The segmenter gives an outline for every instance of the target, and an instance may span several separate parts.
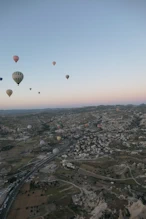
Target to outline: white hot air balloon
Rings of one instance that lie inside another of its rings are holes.
[[[13,73],[12,76],[13,80],[19,85],[23,79],[24,77],[23,73],[22,73],[18,71],[17,71]]]
[[[58,148],[54,148],[53,150],[53,154],[58,154],[59,153],[59,149]]]
[[[13,91],[11,89],[7,89],[9,90],[6,90],[7,95],[10,97],[12,95]]]

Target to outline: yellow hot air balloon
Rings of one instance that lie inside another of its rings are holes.
[[[18,71],[17,71],[13,73],[12,76],[13,80],[19,85],[23,79],[24,77],[23,73],[22,73]]]
[[[57,140],[60,141],[61,139],[61,137],[59,136],[57,136]]]
[[[6,90],[7,95],[10,97],[12,95],[13,91],[11,89],[7,89],[9,90]]]

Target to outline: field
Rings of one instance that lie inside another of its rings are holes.
[[[72,185],[67,184],[62,182],[57,182],[59,183],[49,184],[49,185],[46,183],[40,186],[32,186],[28,183],[23,186],[18,195],[16,200],[13,205],[8,216],[8,219],[17,219],[38,218],[39,216],[46,215],[45,219],[46,218],[58,218],[58,215],[60,215],[60,209],[63,213],[64,212],[62,218],[66,218],[63,216],[66,214],[68,219],[69,218],[75,214],[74,210],[71,209],[76,207],[72,205],[74,204],[72,202],[71,196],[80,192],[77,188]],[[62,210],[61,208],[62,205]]]
[[[1,161],[6,162],[4,163],[10,166],[11,166],[11,171],[8,173],[14,173],[20,168],[24,166],[33,159],[33,158],[37,156],[33,154],[35,153],[30,152],[37,147],[39,147],[39,141],[38,137],[36,137],[32,139],[28,139],[26,142],[22,141],[9,141],[11,140],[0,141],[0,149],[5,149],[5,148],[9,150],[5,150],[1,151]],[[12,148],[8,148],[8,145],[10,147]]]

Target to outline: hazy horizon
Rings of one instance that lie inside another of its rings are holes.
[[[1,58],[0,75],[3,79],[0,83],[0,109],[21,109],[75,107],[92,105],[123,104],[137,104],[146,103],[146,85],[145,87],[146,75],[145,55],[146,47],[146,31],[145,27],[146,13],[146,2],[136,2],[127,1],[105,0],[101,1],[73,0],[75,1],[62,0],[59,4],[57,0],[49,1],[44,1],[36,0],[35,3],[27,0],[23,2],[16,0],[12,2],[5,1],[1,3],[0,12],[1,19],[0,20],[1,33],[0,38],[0,52]],[[13,71],[21,71],[24,75],[24,79],[18,87],[12,78]],[[20,59],[17,64],[12,60],[13,55],[18,55]],[[13,95],[9,98],[6,93],[7,89],[13,89]],[[67,73],[71,76],[68,80],[64,77]],[[57,61],[56,67],[52,65],[52,61]],[[28,90],[31,86],[32,90]],[[39,96],[38,91],[41,92]]]
[[[124,103],[115,103],[111,104],[113,103],[109,104],[111,103],[107,104],[109,103],[105,104],[107,103],[103,104],[102,103],[100,104],[95,104],[85,105],[87,104],[83,105],[76,105],[60,106],[53,106],[49,107],[45,106],[39,107],[35,106],[37,107],[30,108],[24,107],[25,108],[18,107],[20,108],[9,108],[3,109],[5,108],[0,108],[0,110],[36,110],[55,109],[59,108],[62,109],[74,108],[91,107],[97,107],[102,105],[105,106],[115,106],[120,105],[118,106],[122,105],[121,106],[131,105],[138,106],[142,104],[146,104],[146,103],[141,102],[137,103],[134,103],[126,102]]]

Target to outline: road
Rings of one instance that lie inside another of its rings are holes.
[[[135,182],[136,184],[144,188],[145,190],[146,188],[146,186],[144,186],[137,181],[136,179],[137,177],[135,179],[132,173],[131,169],[127,164],[127,168],[129,169],[130,174],[132,178]]]
[[[22,178],[21,182],[15,187],[7,202],[6,208],[2,208],[4,209],[0,212],[0,219],[6,219],[10,209],[15,199],[19,192],[19,191],[27,179],[36,171],[42,168],[44,164],[48,163],[53,160],[56,156],[60,155],[64,150],[70,146],[73,142],[71,142],[68,144],[63,146],[58,154],[52,154],[46,159],[42,161],[40,161],[38,165],[33,168],[33,170],[32,170],[23,177],[25,178]]]
[[[82,188],[73,183],[72,182],[60,179],[57,179],[57,178],[53,180],[48,181],[51,182],[59,181],[72,185],[74,187],[76,187],[78,189],[82,192]]]

